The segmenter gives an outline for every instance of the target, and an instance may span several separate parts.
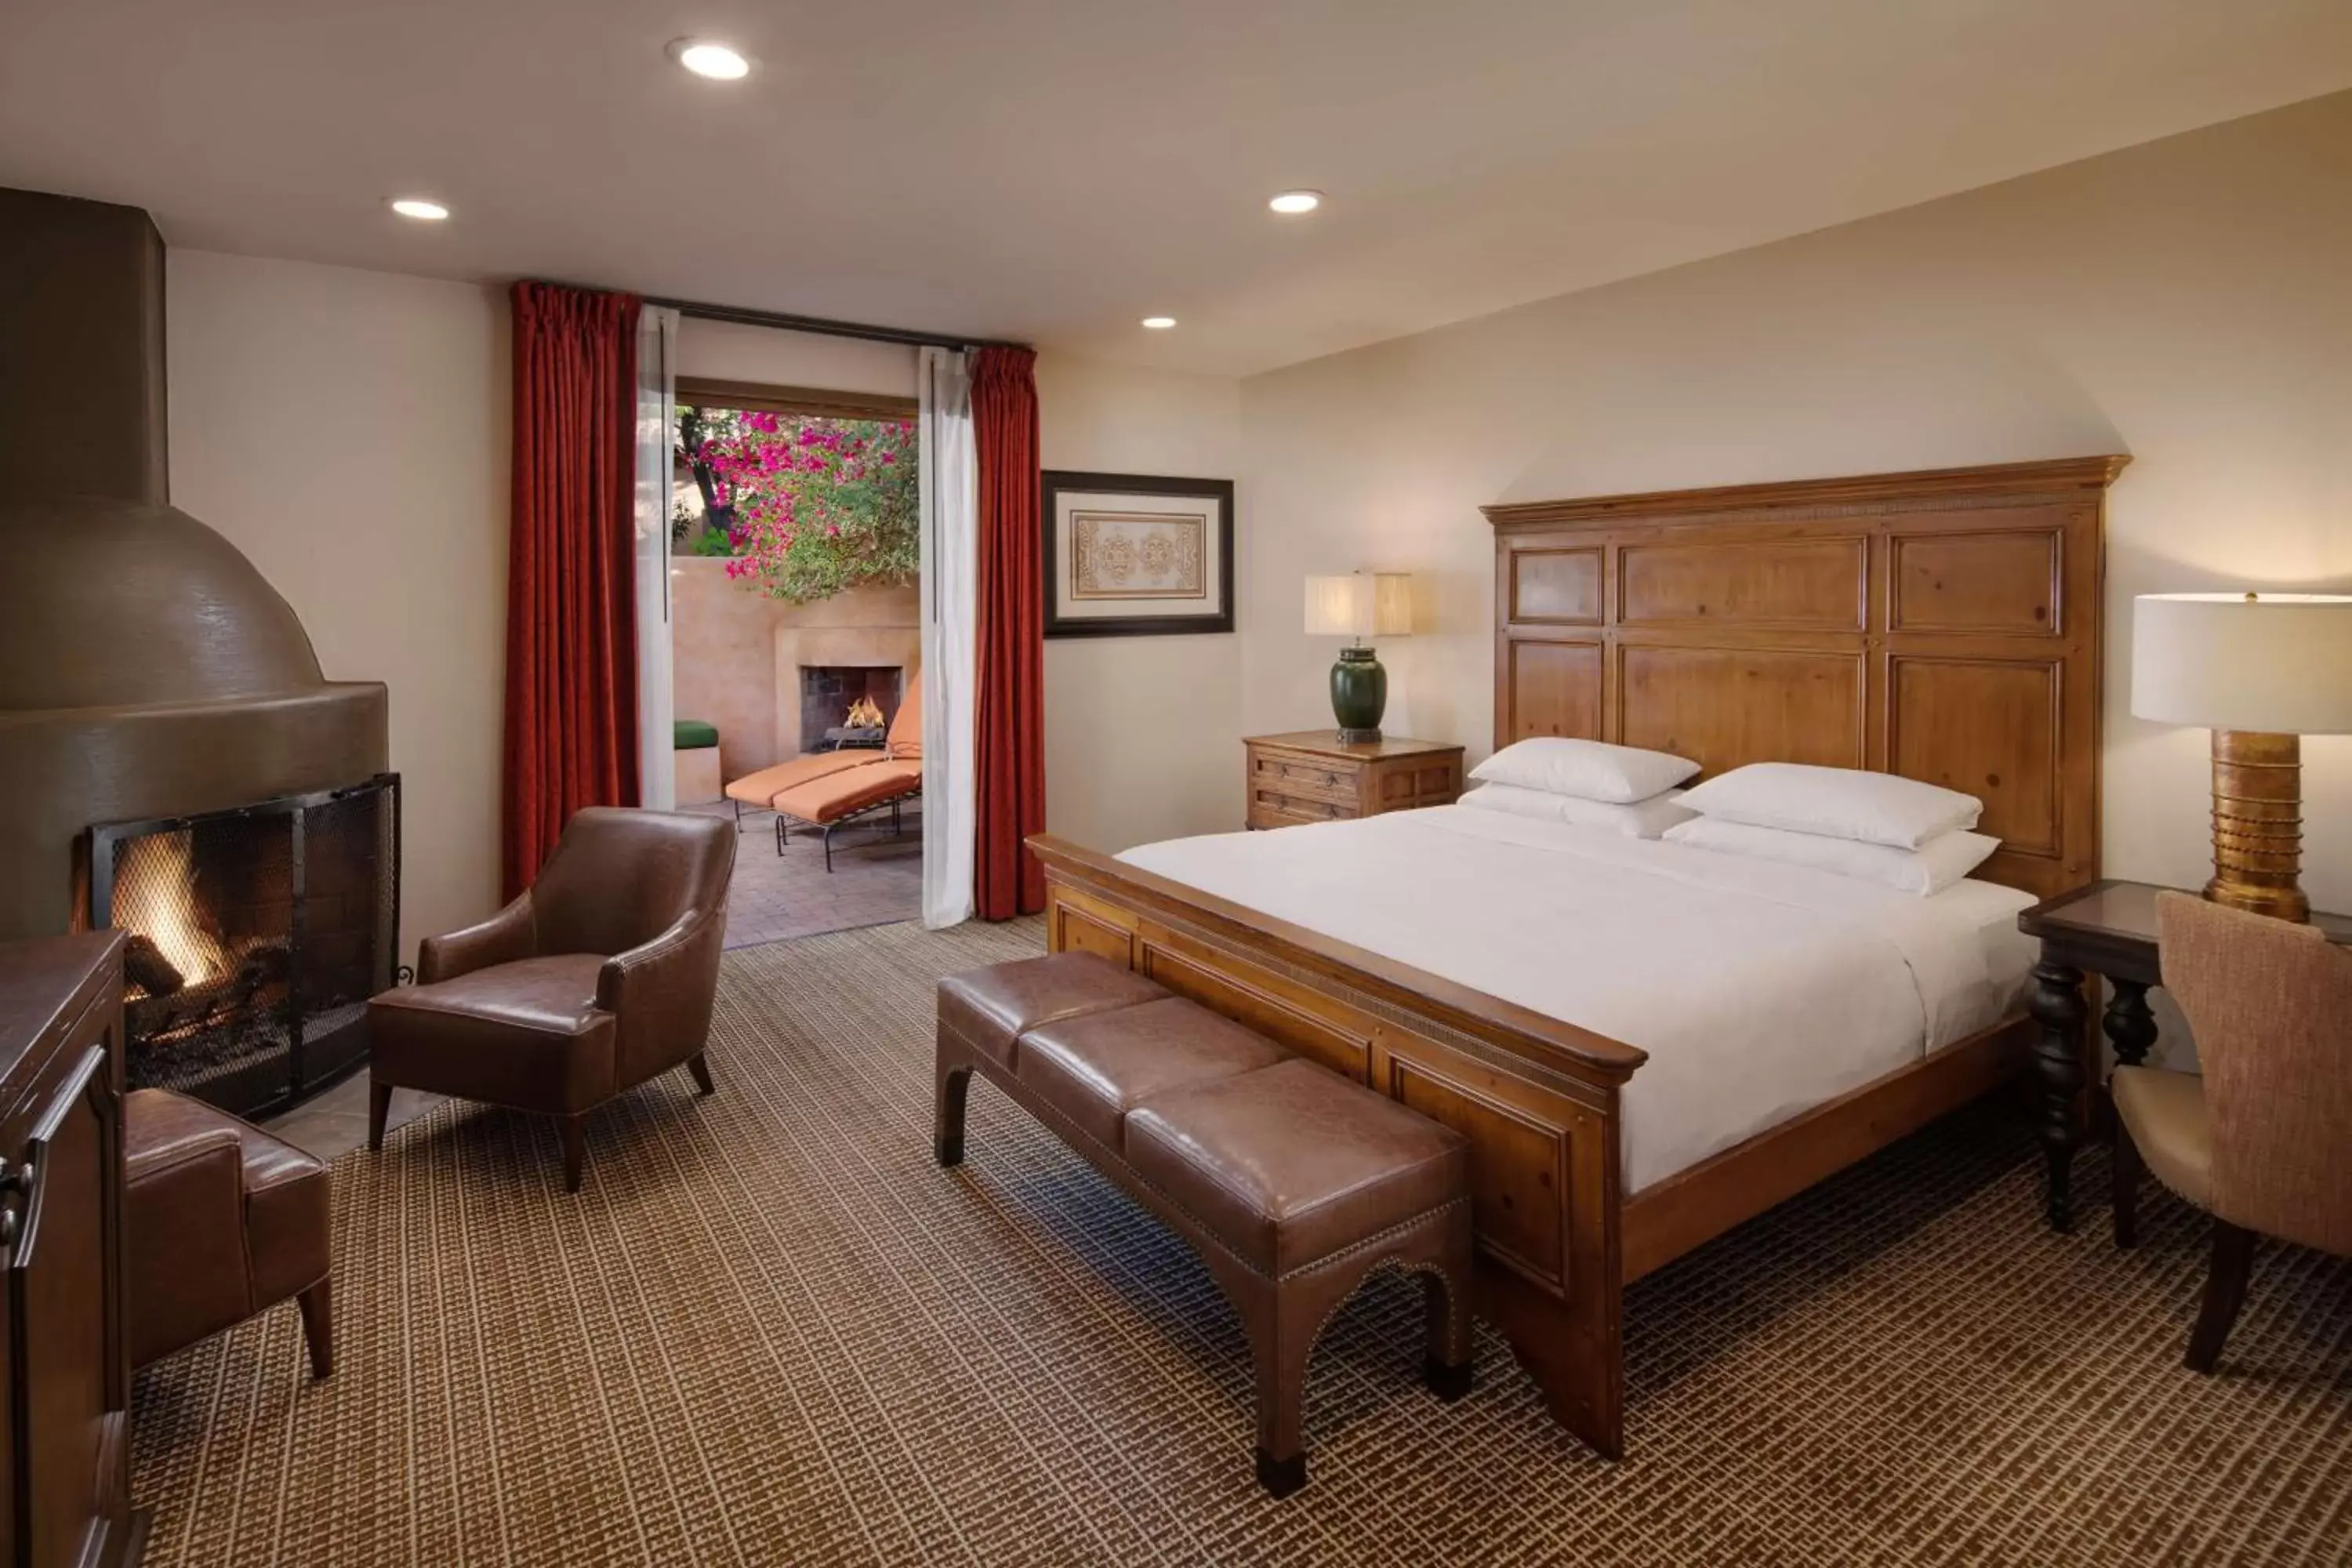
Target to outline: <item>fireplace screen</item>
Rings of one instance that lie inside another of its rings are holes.
[[[170,1088],[243,1115],[283,1109],[344,1076],[366,1059],[363,1012],[368,997],[393,984],[397,940],[399,833],[398,777],[388,773],[351,788],[279,799],[202,816],[95,826],[87,853],[89,924],[127,931],[125,1021],[127,1074],[131,1086]]]

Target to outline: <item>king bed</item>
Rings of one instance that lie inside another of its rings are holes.
[[[1977,796],[2000,848],[1969,879],[1926,899],[1826,872],[1454,805],[1276,832],[1171,841],[1109,858],[1043,836],[1050,948],[1090,950],[1132,967],[1457,1129],[1471,1140],[1481,1311],[1504,1333],[1564,1425],[1605,1456],[1622,1453],[1622,1287],[2012,1077],[2039,1037],[2017,1005],[2032,958],[2014,931],[2019,909],[2096,878],[2103,495],[2124,459],[2098,458],[1490,508],[1496,562],[1495,744],[1558,734],[1677,753],[1712,777],[1748,763],[1782,761],[1895,773]]]

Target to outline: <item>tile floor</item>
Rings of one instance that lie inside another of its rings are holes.
[[[877,816],[873,826],[855,826],[835,835],[832,874],[826,873],[823,846],[816,834],[795,832],[781,856],[776,853],[772,815],[746,813],[742,823],[730,902],[727,946],[733,949],[827,931],[917,919],[921,911],[921,855],[919,810],[904,812],[904,837],[891,838],[886,817]],[[682,809],[732,818],[731,806],[719,803]]]
[[[815,836],[795,834],[781,857],[775,852],[772,816],[763,813],[744,817],[730,894],[727,947],[736,949],[826,931],[916,919],[920,912],[921,858],[919,812],[905,814],[906,837],[892,840],[884,826],[846,830],[835,838],[833,874],[826,874],[822,844]],[[322,1159],[331,1159],[365,1144],[368,1078],[364,1070],[268,1123],[272,1131]],[[406,1089],[394,1093],[387,1126],[399,1126],[428,1110],[441,1098]],[[684,808],[732,819],[732,809],[721,804]]]
[[[322,1160],[331,1160],[365,1144],[369,1079],[365,1068],[290,1110],[263,1123],[270,1131]],[[387,1130],[405,1124],[438,1104],[443,1097],[408,1090],[395,1090],[388,1116]]]

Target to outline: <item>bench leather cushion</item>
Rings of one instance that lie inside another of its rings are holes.
[[[1261,1069],[1154,1096],[1128,1113],[1124,1126],[1126,1156],[1130,1166],[1257,1269],[1277,1278],[1440,1206],[1467,1189],[1466,1142],[1457,1132],[1303,1058],[1293,1058]]]
[[[1158,1094],[1260,1069],[1286,1058],[1290,1053],[1246,1028],[1185,1000],[1170,996],[1127,1007],[1071,1016],[1034,1028],[1019,1038],[1016,1077],[1048,1104],[1093,1138],[1115,1152],[1122,1147],[1122,1123],[1130,1109]]]
[[[1170,994],[1156,983],[1091,953],[1068,952],[1003,963],[940,979],[937,992],[937,1024],[1009,1069],[1016,1068],[1016,1038],[1030,1029],[1078,1015],[1129,1006],[1167,997]]]

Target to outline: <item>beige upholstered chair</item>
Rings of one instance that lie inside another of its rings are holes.
[[[2176,892],[2158,899],[2162,982],[2181,1006],[2198,1046],[2204,1076],[2118,1067],[2111,1082],[2116,1118],[2115,1233],[2119,1247],[2135,1244],[2137,1184],[2143,1166],[2180,1196],[2214,1215],[2211,1258],[2202,1307],[2185,1357],[2191,1371],[2212,1371],[2242,1302],[2256,1233],[2352,1257],[2352,953],[2331,945],[2316,929],[2236,910]]]

